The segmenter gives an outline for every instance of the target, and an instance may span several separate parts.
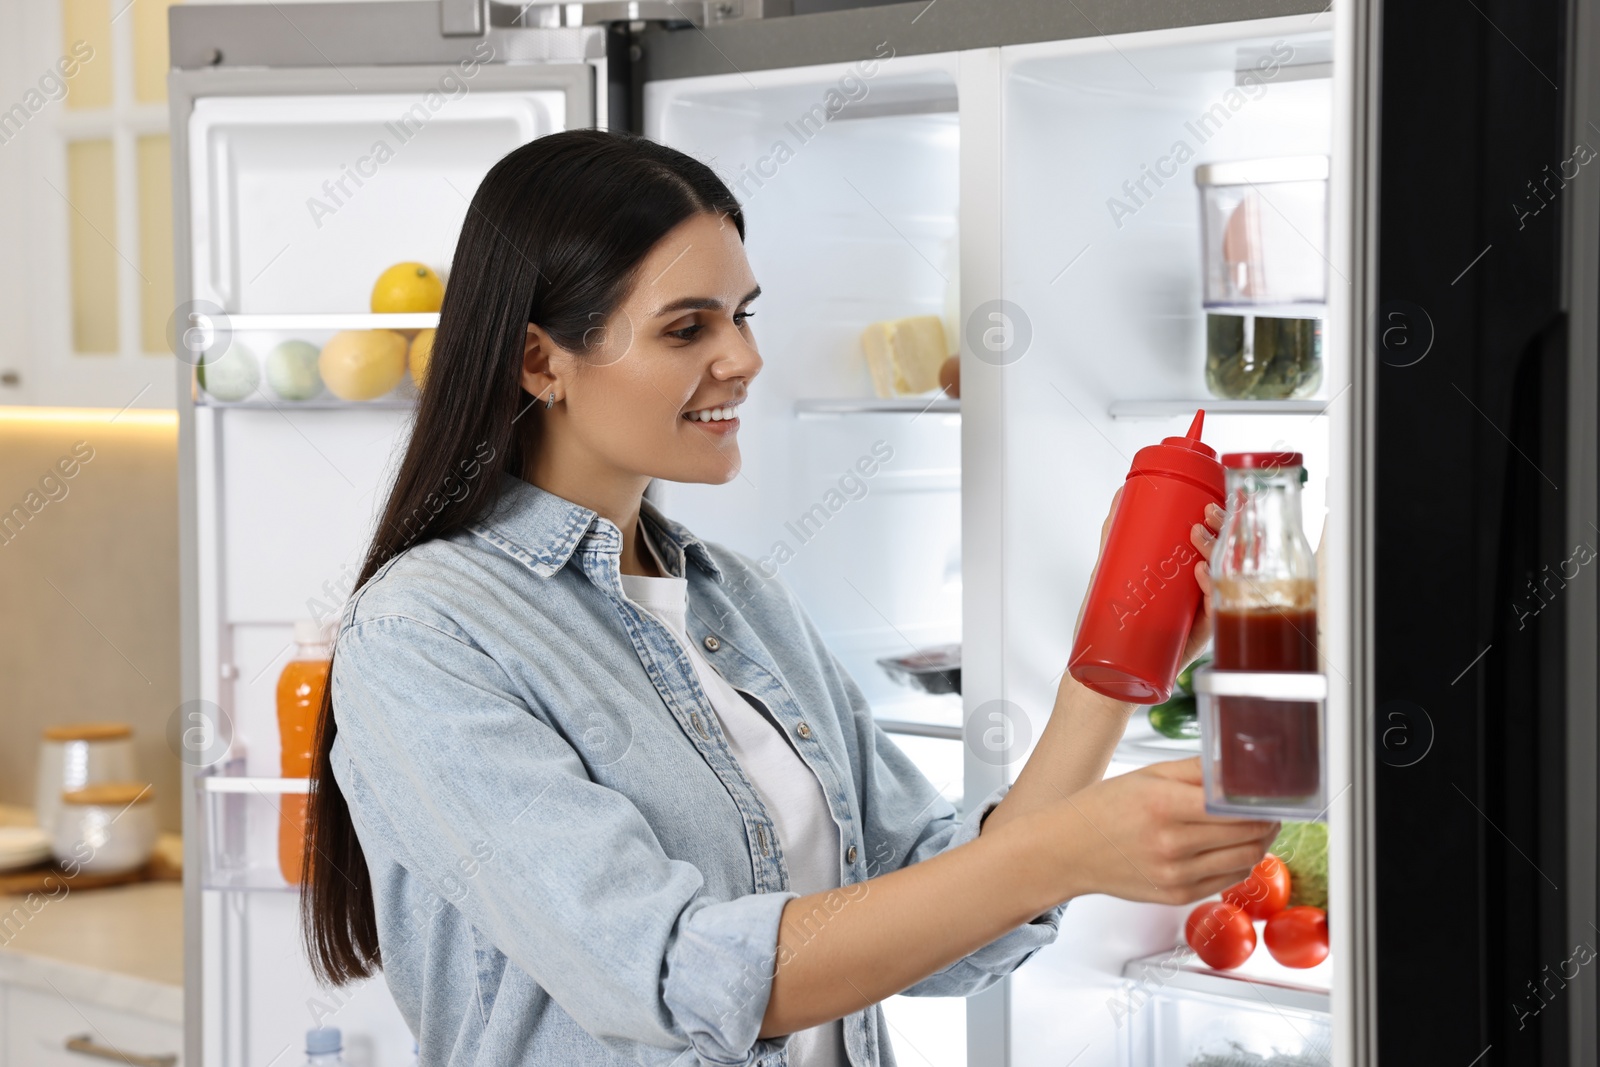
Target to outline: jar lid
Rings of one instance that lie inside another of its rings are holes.
[[[63,793],[61,799],[63,804],[86,805],[124,806],[149,802],[154,799],[153,787],[149,783],[133,782],[102,782],[87,786],[79,790]]]
[[[1305,466],[1303,456],[1300,452],[1255,452],[1253,453],[1230,453],[1222,455],[1222,464],[1225,469],[1279,469]]]
[[[100,741],[121,739],[131,737],[132,729],[127,723],[107,722],[60,725],[46,728],[43,732],[43,739],[50,741]]]
[[[1302,181],[1327,181],[1330,173],[1330,160],[1328,156],[1320,155],[1219,162],[1197,165],[1194,172],[1195,184],[1200,187],[1222,186]]]

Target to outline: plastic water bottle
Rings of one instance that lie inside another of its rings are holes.
[[[343,1063],[342,1054],[342,1037],[340,1029],[335,1027],[307,1030],[305,1041],[306,1067],[334,1067]]]

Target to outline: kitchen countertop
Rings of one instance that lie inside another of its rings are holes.
[[[0,894],[0,982],[19,984],[66,997],[181,1025],[183,1016],[183,904],[181,883],[155,882],[73,891],[69,883],[66,895],[29,897]]]

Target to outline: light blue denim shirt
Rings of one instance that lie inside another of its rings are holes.
[[[331,757],[371,873],[385,978],[429,1065],[788,1065],[787,1038],[758,1039],[776,961],[780,913],[793,893],[771,815],[734,758],[682,646],[660,622],[624,597],[620,579],[621,531],[598,513],[503,473],[502,496],[487,519],[455,535],[413,546],[382,567],[348,604],[341,621],[331,682],[338,730]],[[868,704],[782,581],[763,577],[748,557],[693,535],[645,499],[640,510],[675,575],[688,578],[688,631],[716,667],[781,729],[817,777],[839,828],[841,887],[803,919],[810,938],[871,889],[858,883],[970,842],[1005,787],[958,814],[873,720]],[[913,995],[965,996],[987,988],[1057,936],[1059,906],[909,988]],[[875,1005],[844,1018],[845,1044],[855,1067],[894,1064],[883,1012]]]

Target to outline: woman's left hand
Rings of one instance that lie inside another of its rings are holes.
[[[1208,562],[1213,552],[1224,516],[1224,509],[1214,504],[1208,504],[1204,523],[1195,523],[1191,531],[1191,542],[1202,557],[1195,565],[1194,574],[1202,592],[1202,602],[1180,660],[1181,666],[1186,666],[1199,656],[1211,639],[1213,631],[1213,601],[1214,587]]]

